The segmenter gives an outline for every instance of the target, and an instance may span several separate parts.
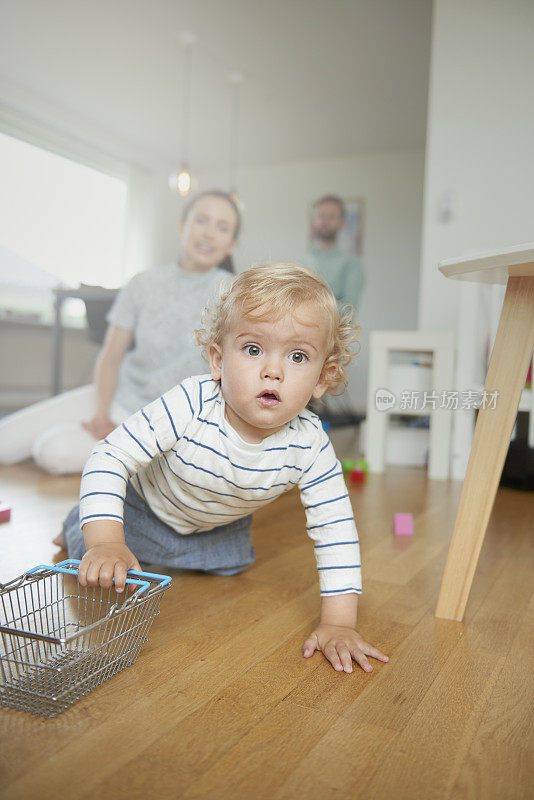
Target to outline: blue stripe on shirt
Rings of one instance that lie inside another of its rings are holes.
[[[179,384],[187,399],[191,410],[191,412],[194,416],[194,410],[192,405],[191,400],[183,384]]]
[[[136,485],[137,485],[146,504],[149,506],[140,478],[138,473],[133,477],[136,481]]]
[[[141,409],[142,416],[144,417],[148,424],[150,429],[154,434],[154,438],[157,446],[160,452],[162,453],[164,452],[159,443],[155,434],[155,430],[150,422],[150,420],[143,409]]]
[[[298,415],[298,419],[305,422],[309,422],[314,428],[318,429],[318,426],[310,420],[308,418]]]
[[[138,445],[151,459],[154,457],[143,445],[130,431],[126,426],[123,422],[121,426]]]
[[[348,493],[345,494],[340,496],[329,500],[322,501],[318,503],[312,505],[304,506],[304,510],[306,510],[327,504],[332,503],[345,498],[349,497]]]
[[[301,486],[302,490],[312,486],[326,476],[327,476],[335,469],[337,465],[337,461],[336,460],[330,469],[326,471],[312,479],[310,482]],[[305,472],[306,472],[310,469],[308,468]]]
[[[123,517],[119,515],[112,514],[106,513],[102,513],[100,514],[93,514],[84,516],[80,521],[81,526],[86,520],[97,517],[102,518],[111,518],[118,519],[123,522]]]
[[[235,518],[236,514],[227,514],[220,512],[211,512],[204,510],[201,508],[195,508],[187,504],[182,500],[178,500],[179,505],[171,500],[161,489],[154,473],[154,479],[156,482],[157,487],[161,494],[168,499],[171,504],[180,509],[184,507],[193,511],[197,514],[200,515],[206,514],[210,516],[215,516],[230,517]],[[162,469],[161,463],[157,461],[159,468],[164,479],[172,492],[172,488]],[[192,520],[193,523],[198,523],[198,517]]]
[[[82,478],[84,478],[88,475],[99,473],[102,473],[114,475],[118,477],[119,477],[126,482],[127,482],[127,478],[120,474],[110,470],[90,470],[92,471],[84,472]]]
[[[345,541],[335,542],[323,544],[318,544],[314,546],[314,549],[316,549],[335,546],[346,545],[350,545],[359,544],[359,540],[352,540],[350,541]]]
[[[104,495],[116,497],[122,500],[124,500],[124,495],[119,494],[117,493],[101,491],[95,491],[87,493],[80,497],[80,501],[90,496],[99,495]]]
[[[250,491],[268,491],[273,488],[279,486],[285,487],[298,485],[295,481],[285,481],[281,483],[276,483],[266,487],[258,487],[242,486],[235,483],[225,476],[219,474],[190,462],[188,462],[184,459],[174,450],[172,450],[176,457],[178,459],[185,465],[219,478],[239,489]]]
[[[303,475],[304,475],[313,467],[318,456],[326,449],[330,443],[329,439],[324,446],[320,449],[317,455],[317,456],[315,456],[314,460],[307,469],[303,471]]]
[[[234,467],[241,470],[251,472],[278,472],[282,469],[286,468],[301,471],[300,467],[293,465],[285,464],[281,466],[277,466],[272,468],[253,468],[245,467],[230,460],[228,456],[212,447],[201,443],[184,435],[183,434],[183,439],[196,446],[210,451],[227,461]],[[173,452],[177,452],[174,449]]]
[[[341,470],[340,471],[331,473],[332,474],[326,474],[326,477],[322,477],[313,481],[301,488],[302,491],[307,490],[323,482],[325,482],[331,479],[339,476],[343,474]]]
[[[192,525],[198,523],[198,519],[191,519],[191,515],[188,515],[182,508],[179,504],[175,502],[163,492],[156,477],[153,464],[150,465],[153,479],[157,489],[160,495],[165,498],[168,502],[176,508],[181,511],[185,518],[190,517],[189,521]],[[146,473],[150,483],[151,482],[147,473]],[[161,471],[161,465],[159,465],[160,469]],[[187,509],[191,507],[186,506]]]
[[[308,526],[306,528],[307,531],[317,528],[321,528],[327,526],[333,525],[335,524],[355,520],[352,516],[351,517],[334,520],[328,521],[328,522],[316,525]]]
[[[163,454],[168,468],[175,477],[180,481],[194,488],[197,488],[218,495],[218,496],[229,497],[250,503],[256,503],[259,501],[253,498],[249,499],[230,493],[220,492],[206,486],[192,483],[173,470],[165,454]],[[260,502],[265,503],[266,500],[273,500],[280,496],[279,492],[271,498],[263,498]],[[216,500],[203,500],[203,502],[221,502]]]
[[[132,474],[125,463],[122,460],[112,453],[108,451],[104,451],[105,454],[108,455],[116,460],[123,465],[129,477],[133,476],[132,475]]]
[[[175,425],[171,414],[163,396],[161,396],[161,400],[164,407],[171,423],[172,428],[177,440],[180,438],[177,433]],[[191,411],[193,414],[193,409],[190,401],[186,391],[180,383],[180,386],[183,390],[188,400]]]
[[[290,445],[275,447],[267,448],[262,452],[281,451],[286,450],[290,448],[305,450],[311,450],[313,446],[309,445],[305,446],[294,444],[288,444]]]
[[[197,416],[197,419],[202,422],[208,425],[214,426],[218,429],[220,434],[228,438],[226,432],[222,429],[221,429],[219,424],[206,419],[207,418],[202,418],[199,416]]]

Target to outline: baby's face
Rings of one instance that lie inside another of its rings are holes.
[[[223,339],[222,346],[210,344],[209,353],[211,373],[214,380],[220,380],[228,421],[245,441],[258,442],[277,431],[304,409],[311,397],[320,398],[327,388],[327,375],[323,374],[329,330],[329,320],[325,311],[310,304],[302,304],[294,315],[275,320],[269,318],[236,313],[229,329]]]

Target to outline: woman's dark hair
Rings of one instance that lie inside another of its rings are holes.
[[[186,205],[183,210],[181,219],[184,224],[191,210],[196,202],[202,198],[207,197],[214,197],[222,199],[228,202],[234,210],[236,214],[236,227],[234,233],[234,239],[237,239],[241,231],[242,219],[240,210],[232,195],[221,190],[213,189],[215,190],[206,190],[194,196]]]
[[[232,255],[228,254],[218,266],[218,268],[228,272],[231,274],[235,274],[235,270]]]

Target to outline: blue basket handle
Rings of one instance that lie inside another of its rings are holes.
[[[127,582],[130,584],[138,584],[141,588],[137,592],[137,597],[150,588],[150,581],[136,579],[128,577],[134,575],[143,578],[147,578],[159,580],[161,588],[168,586],[172,582],[169,576],[133,570],[127,571]],[[42,570],[47,570],[77,576],[78,572],[77,568],[80,566],[81,561],[77,559],[68,559],[55,565],[39,565],[27,571],[25,575],[30,575]]]

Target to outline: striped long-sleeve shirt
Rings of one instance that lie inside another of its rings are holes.
[[[134,414],[95,447],[85,467],[81,482],[80,523],[102,519],[122,520],[127,480],[145,500],[157,517],[182,535],[211,529],[248,515],[297,485],[306,515],[306,531],[314,543],[321,594],[362,593],[359,543],[352,510],[340,464],[317,416],[305,409],[281,430],[267,437],[260,443],[246,443],[225,420],[224,401],[219,385],[206,375],[189,378]]]

